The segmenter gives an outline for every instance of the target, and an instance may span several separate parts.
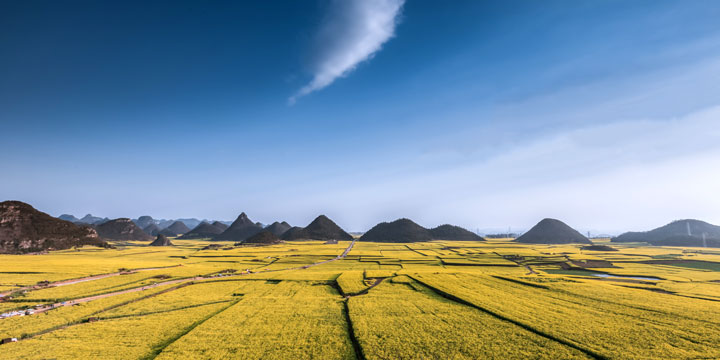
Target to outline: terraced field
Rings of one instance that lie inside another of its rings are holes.
[[[264,247],[236,247],[224,242],[220,248],[203,250],[211,242],[173,239],[175,248],[151,248],[140,243],[120,242],[116,249],[84,249],[23,256],[0,255],[0,314],[0,339],[15,338],[19,341],[0,345],[1,359],[68,359],[91,358],[142,359],[290,359],[474,359],[483,358],[526,359],[530,358],[663,359],[720,358],[720,252],[691,249],[610,244],[620,251],[610,252],[585,251],[574,245],[522,245],[503,240],[483,242],[434,242],[409,244],[292,242]]]

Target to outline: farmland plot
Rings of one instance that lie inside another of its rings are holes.
[[[628,306],[619,302],[603,301],[615,299],[613,292],[609,291],[596,299],[546,288],[531,286],[490,276],[431,274],[419,274],[415,279],[439,291],[474,305],[489,312],[508,319],[602,357],[645,359],[649,357],[670,359],[708,357],[715,358],[720,357],[720,324],[717,317],[712,316],[706,321],[685,317],[669,308],[665,311],[661,311]],[[637,304],[642,304],[654,301],[653,295],[666,295],[636,289]],[[708,302],[707,306],[715,305]]]
[[[206,359],[236,358],[243,359],[353,359],[355,355],[343,313],[343,307],[339,295],[332,287],[325,285],[315,285],[305,282],[282,281],[276,284],[257,282],[248,285],[242,289],[245,293],[238,303],[211,318],[195,328],[162,351],[157,359],[197,358]]]
[[[350,317],[364,356],[368,359],[438,359],[442,358],[459,359],[497,358],[512,359],[547,358],[580,359],[589,357],[580,351],[535,334],[511,323],[501,320],[470,307],[440,297],[422,286],[412,287],[402,283],[394,283],[385,281],[365,295],[350,298],[348,304]]]

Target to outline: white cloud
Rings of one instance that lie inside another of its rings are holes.
[[[392,220],[402,216],[411,218],[426,226],[453,223],[470,228],[502,228],[510,225],[516,230],[528,228],[544,217],[556,217],[582,230],[616,233],[628,230],[646,230],[679,218],[697,218],[720,224],[720,192],[716,190],[720,175],[720,128],[716,125],[720,117],[720,105],[668,119],[626,121],[582,127],[546,135],[524,143],[493,157],[476,159],[451,167],[440,166],[431,159],[422,159],[419,168],[403,168],[398,172],[363,169],[341,178],[317,179],[306,185],[296,185],[284,197],[284,209],[319,209],[332,212],[352,230],[364,230],[378,222]],[[352,212],[345,208],[352,203]]]
[[[373,57],[394,34],[400,12],[405,0],[334,0],[331,4],[327,15],[317,35],[316,40],[318,48],[316,58],[313,62],[313,79],[289,99],[290,104],[294,103],[298,98],[328,86],[338,78],[345,76],[354,70],[361,63]]]

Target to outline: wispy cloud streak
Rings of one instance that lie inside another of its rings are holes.
[[[348,75],[361,63],[372,58],[394,34],[400,13],[405,0],[333,0],[315,39],[317,48],[314,61],[312,65],[313,79],[290,98],[288,103],[292,104],[299,98],[328,86],[338,78]]]

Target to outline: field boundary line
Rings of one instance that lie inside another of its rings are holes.
[[[381,277],[379,278],[375,278],[375,282],[369,286],[362,290],[356,293],[346,294],[342,291],[342,290],[338,283],[338,288],[340,289],[340,293],[342,294],[345,299],[349,298],[363,295],[367,294],[370,290],[378,285],[384,280],[386,279],[385,277]]]
[[[539,289],[550,290],[550,287],[549,287],[545,285],[533,283],[528,282],[517,279],[496,275],[490,275],[494,278],[514,283],[521,285],[526,286],[537,288]]]
[[[177,311],[203,306],[229,302],[234,300],[225,300],[221,301],[218,301],[207,303],[193,305],[166,310],[137,314],[123,315],[107,317],[100,317],[95,321],[111,320],[152,315]],[[65,324],[56,326],[52,328],[40,331],[19,339],[20,340],[25,340],[30,339],[56,331],[65,329],[79,325],[87,324],[90,317],[82,317],[82,318]]]
[[[168,347],[189,333],[197,327],[207,321],[225,311],[240,302],[243,299],[237,299],[239,300],[232,301],[229,305],[218,310],[212,313],[208,316],[195,322],[185,329],[179,334],[164,341],[160,343],[158,347],[153,349],[151,353],[141,358],[141,360],[150,360],[154,359],[164,351]]]
[[[191,281],[189,282],[185,282],[170,288],[166,289],[134,299],[126,301],[122,303],[113,305],[104,309],[99,310],[90,314],[90,315],[94,315],[102,313],[108,311],[136,302],[167,293],[168,292],[176,290],[184,287],[189,286],[195,283]]]
[[[595,359],[602,360],[609,360],[609,358],[594,351],[575,344],[569,341],[559,338],[521,322],[505,316],[461,298],[457,296],[444,291],[421,280],[412,275],[408,275],[409,277],[432,290],[437,294],[443,297],[461,304],[477,309],[501,320],[509,322],[531,332],[548,339],[562,344],[577,350]]]
[[[76,325],[87,323],[88,318],[106,311],[112,310],[119,307],[127,305],[134,302],[142,300],[172,291],[188,285],[192,285],[192,283],[184,283],[177,286],[167,289],[136,299],[131,300],[102,309],[84,316],[77,320],[75,320],[43,330],[33,333],[27,334],[18,338],[19,341],[30,339],[39,336]]]
[[[343,302],[343,311],[348,328],[348,334],[352,345],[355,352],[356,358],[359,360],[365,360],[366,358],[364,354],[363,349],[358,340],[355,334],[354,327],[350,316],[349,309],[349,298],[345,298],[342,302]]]
[[[155,311],[136,314],[117,315],[113,316],[103,317],[98,317],[98,320],[112,320],[125,318],[146,316],[165,313],[183,310],[210,305],[225,303],[231,302],[236,300],[220,300],[206,303],[195,304],[171,309]]]
[[[76,283],[92,281],[125,274],[130,274],[141,271],[157,270],[182,266],[182,264],[176,264],[178,265],[173,265],[161,267],[143,268],[129,269],[126,271],[121,271],[110,273],[106,273],[60,280],[52,282],[44,286],[41,286],[37,284],[29,285],[8,291],[0,292],[0,295],[5,296],[11,295],[12,293],[25,290],[30,291],[62,286],[71,285]]]
[[[409,250],[413,252],[417,253],[425,257],[434,257],[422,253],[415,249],[413,249],[408,245],[406,243],[405,247]],[[436,255],[435,258],[438,258]]]
[[[635,305],[612,301],[604,298],[594,297],[571,292],[563,289],[551,289],[553,291],[581,298],[613,305],[638,310],[670,316],[679,317],[688,320],[703,322],[708,324],[717,325],[717,323],[703,319],[688,316],[675,312],[671,312],[645,307],[641,305]],[[655,292],[655,289],[643,288],[623,285],[609,284],[612,286],[617,286],[630,289]],[[662,294],[674,296],[720,302],[720,300],[714,300],[701,298],[697,298],[670,292]]]

